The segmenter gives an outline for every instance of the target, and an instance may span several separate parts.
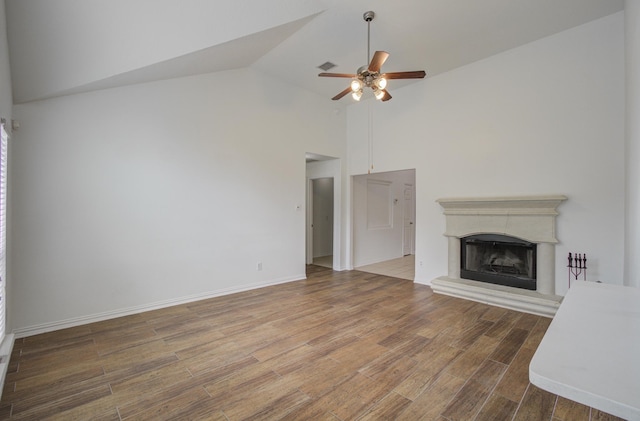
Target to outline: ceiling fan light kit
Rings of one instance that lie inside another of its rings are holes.
[[[424,70],[416,71],[400,72],[380,73],[381,67],[390,55],[384,51],[376,51],[372,59],[369,62],[370,52],[370,23],[376,15],[373,11],[368,11],[364,13],[363,17],[367,24],[367,60],[370,64],[360,67],[355,74],[333,73],[321,73],[317,76],[324,77],[352,78],[350,86],[332,98],[332,100],[339,100],[350,92],[354,100],[359,101],[362,97],[365,87],[372,89],[375,98],[384,102],[390,100],[392,97],[386,89],[388,83],[388,79],[411,79],[424,78],[426,74]]]

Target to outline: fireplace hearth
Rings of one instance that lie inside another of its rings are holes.
[[[461,259],[460,278],[531,290],[536,290],[536,244],[515,237],[496,234],[480,234],[460,238],[461,250],[460,249]]]

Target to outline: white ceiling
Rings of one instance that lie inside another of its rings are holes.
[[[624,0],[401,0],[393,2],[385,0],[245,0],[241,2],[201,0],[120,0],[6,0],[8,34],[15,103],[130,84],[243,67],[250,67],[316,93],[329,99],[347,86],[347,79],[318,78],[318,66],[327,61],[337,64],[330,72],[354,73],[367,59],[367,26],[362,16],[365,11],[372,10],[377,14],[371,25],[371,50],[385,50],[391,55],[383,67],[384,71],[426,70],[429,77],[622,10]],[[389,90],[411,83],[420,81],[390,81]],[[352,101],[348,95],[340,101],[348,104]]]

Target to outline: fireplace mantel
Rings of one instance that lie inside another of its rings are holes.
[[[509,235],[537,243],[558,243],[555,234],[555,218],[558,214],[557,209],[558,205],[568,198],[565,196],[555,195],[553,196],[510,197],[474,198],[446,198],[437,200],[444,210],[446,218],[446,230],[444,235],[450,237],[461,237],[483,233],[491,233]]]
[[[553,316],[562,298],[555,295],[555,245],[558,241],[556,237],[555,224],[557,208],[568,197],[561,195],[547,195],[545,196],[491,197],[483,198],[445,198],[436,200],[442,206],[446,221],[446,229],[444,234],[449,239],[448,275],[437,278],[431,282],[434,292],[461,297],[523,311],[549,316]],[[498,286],[460,278],[460,238],[481,233],[501,234],[520,238],[537,244],[537,292],[525,291],[518,288]]]

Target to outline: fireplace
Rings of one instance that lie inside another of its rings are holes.
[[[496,234],[480,234],[460,238],[461,251],[460,249],[461,261],[460,274],[461,278],[531,290],[536,290],[536,244],[515,237]]]
[[[557,207],[568,197],[560,195],[543,196],[468,198],[445,198],[436,200],[443,208],[446,225],[445,233],[448,243],[448,273],[430,281],[434,292],[478,301],[521,311],[548,316],[554,316],[562,297],[555,295],[555,275],[556,271],[555,256]]]

